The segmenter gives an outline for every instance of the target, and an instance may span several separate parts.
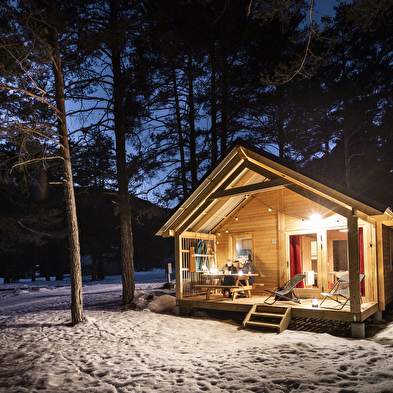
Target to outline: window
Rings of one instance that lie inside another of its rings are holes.
[[[347,243],[347,240],[333,240],[333,263],[334,271],[340,272],[341,271],[347,271],[348,269]]]
[[[243,238],[236,238],[236,260],[240,259],[239,258],[239,257],[243,256],[247,259],[253,260],[252,259],[252,237],[245,237]]]

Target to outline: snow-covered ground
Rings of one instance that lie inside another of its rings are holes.
[[[393,323],[383,325],[383,329],[370,338],[362,340],[338,337],[326,334],[287,330],[280,334],[244,330],[233,321],[206,318],[203,313],[188,317],[178,316],[173,291],[161,289],[167,277],[163,270],[136,274],[136,310],[124,310],[121,304],[121,277],[111,277],[99,282],[84,282],[84,314],[87,322],[70,326],[70,282],[23,282],[16,284],[0,284],[0,392],[188,392],[393,392]]]

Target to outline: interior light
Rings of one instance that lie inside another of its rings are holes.
[[[236,222],[238,219],[237,215],[235,218]]]
[[[312,300],[312,307],[318,307],[318,299],[315,297],[313,297]]]
[[[272,210],[272,208],[270,206],[268,210],[270,213]]]
[[[230,232],[228,231],[230,230],[226,229],[226,233]]]
[[[219,237],[221,233],[219,231],[218,233]]]

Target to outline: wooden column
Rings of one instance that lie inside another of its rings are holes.
[[[386,302],[385,295],[384,272],[383,249],[383,227],[381,223],[377,222],[375,226],[376,232],[376,243],[377,251],[376,249],[377,265],[377,282],[379,310],[385,310]]]
[[[352,322],[360,322],[361,318],[361,300],[359,276],[360,272],[359,242],[358,233],[358,218],[354,209],[351,215],[349,215],[347,219],[348,227],[348,245],[349,263],[350,307],[350,311],[352,315]]]
[[[174,239],[175,247],[175,266],[176,288],[176,299],[181,301],[183,293],[182,272],[182,261],[181,242],[181,238],[177,231],[176,233],[175,231]]]

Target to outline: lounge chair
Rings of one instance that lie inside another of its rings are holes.
[[[343,274],[337,281],[328,293],[321,293],[324,297],[319,306],[322,308],[341,310],[348,302],[350,300],[349,279],[349,274]],[[322,306],[326,299],[330,299],[338,303],[342,306],[340,308],[334,307]],[[366,275],[360,273],[359,278],[359,282],[361,283]]]
[[[272,291],[270,290],[265,290],[271,294],[265,299],[264,303],[270,305],[274,304],[278,300],[286,300],[295,302],[300,303],[299,297],[295,287],[307,276],[304,274],[297,274],[288,281],[283,285]],[[268,302],[269,299],[274,296],[274,302]],[[291,293],[296,297],[290,297]]]

